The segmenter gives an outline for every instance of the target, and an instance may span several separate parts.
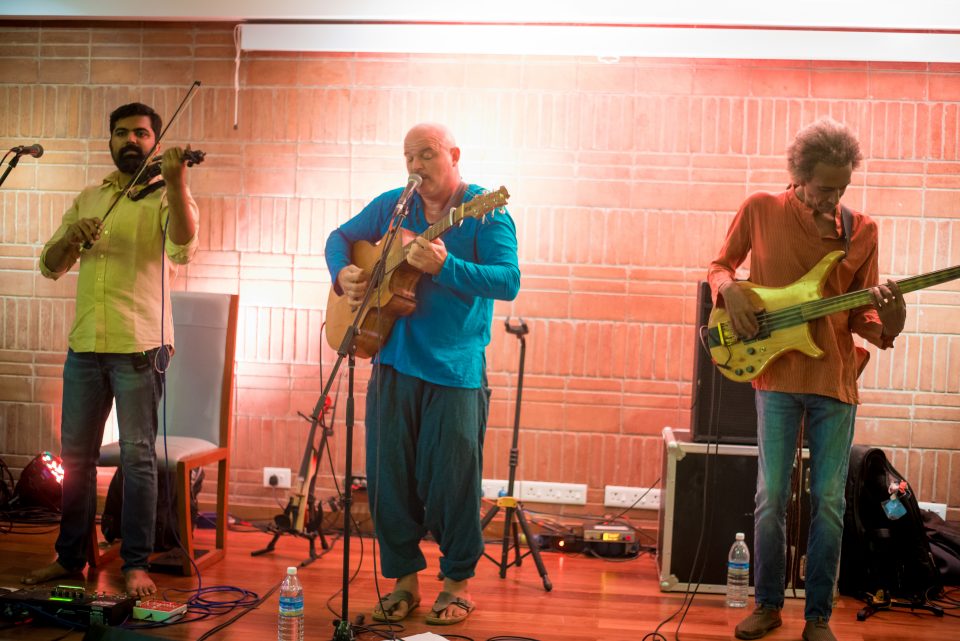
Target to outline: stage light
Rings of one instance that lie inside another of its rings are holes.
[[[22,507],[39,507],[59,512],[62,506],[62,485],[64,475],[62,461],[59,457],[48,452],[43,452],[35,457],[23,470],[17,483],[14,493],[15,501]]]

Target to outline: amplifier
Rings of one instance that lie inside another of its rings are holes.
[[[37,588],[20,590],[0,595],[0,616],[7,619],[19,620],[39,612],[73,623],[77,623],[87,626],[92,624],[119,625],[131,615],[136,599],[125,594],[112,595],[105,593],[88,591],[82,586],[58,585],[52,588]]]
[[[586,550],[591,550],[599,556],[609,557],[628,556],[635,555],[639,550],[636,531],[632,528],[624,525],[612,524],[584,524],[584,546]]]

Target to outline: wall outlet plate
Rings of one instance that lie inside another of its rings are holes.
[[[946,520],[947,516],[947,505],[943,503],[923,502],[918,502],[918,508],[934,512],[942,519]]]
[[[638,509],[660,510],[660,490],[656,488],[649,488],[618,486],[605,486],[604,505],[610,507],[620,507]]]
[[[283,489],[291,487],[291,471],[289,468],[267,467],[263,467],[263,486],[279,488]],[[276,484],[271,484],[271,477],[275,476],[277,480]]]
[[[482,490],[482,497],[491,500],[495,501],[502,495],[506,495],[508,484],[508,479],[483,479],[481,484]],[[520,481],[515,481],[514,486],[514,494],[519,494]]]
[[[519,491],[519,499],[525,501],[532,501],[544,503],[552,503],[578,505],[585,505],[587,497],[587,485],[583,484],[527,481],[523,481]]]
[[[587,484],[582,484],[515,480],[513,494],[518,500],[535,502],[580,505],[585,505],[587,497]],[[507,495],[508,479],[482,479],[482,497],[494,501],[501,496]]]

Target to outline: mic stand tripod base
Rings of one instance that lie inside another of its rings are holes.
[[[521,567],[523,557],[528,555],[532,556],[543,583],[544,589],[548,592],[552,591],[552,583],[549,578],[540,554],[539,544],[533,536],[525,515],[522,503],[513,497],[502,497],[490,509],[481,521],[481,530],[487,526],[497,514],[501,507],[506,507],[502,545],[502,556],[499,562],[484,551],[483,555],[497,565],[500,570],[499,574],[500,578],[505,578],[507,569],[512,566]],[[518,527],[523,531],[528,547],[528,552],[520,554],[520,546]],[[515,553],[515,558],[513,562],[508,562],[510,547],[510,536],[511,530],[513,535],[513,546]]]
[[[865,607],[858,611],[856,617],[858,621],[864,621],[877,612],[894,608],[900,608],[913,610],[923,610],[931,612],[937,617],[943,617],[944,613],[943,609],[935,605],[930,604],[924,601],[912,602],[914,601],[899,601],[892,598],[889,594],[882,590],[875,595],[867,595]]]
[[[353,633],[353,628],[349,621],[343,620],[339,620],[335,622],[335,629],[333,637],[333,641],[352,641],[356,638]]]

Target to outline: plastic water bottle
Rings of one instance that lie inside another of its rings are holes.
[[[744,533],[736,533],[736,539],[730,549],[728,557],[727,572],[726,603],[728,607],[742,608],[748,605],[750,554],[745,541]]]
[[[280,588],[277,641],[302,641],[304,637],[303,589],[297,575],[297,567],[288,567],[286,575],[281,584]]]

